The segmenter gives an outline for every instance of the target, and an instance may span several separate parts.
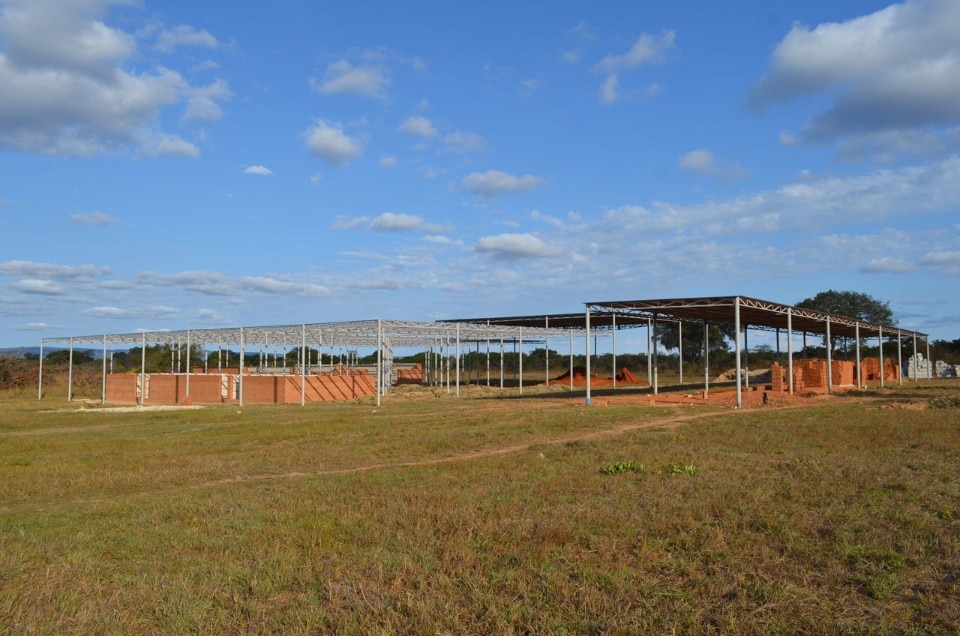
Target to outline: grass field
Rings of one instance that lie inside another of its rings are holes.
[[[603,407],[556,395],[498,400],[496,391],[471,390],[458,401],[440,391],[404,389],[387,397],[380,409],[367,402],[164,411],[118,412],[56,399],[0,398],[0,633],[616,633],[787,632],[956,633],[960,621],[960,384],[942,381],[812,401],[801,409],[647,408],[608,399]]]

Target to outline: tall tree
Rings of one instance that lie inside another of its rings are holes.
[[[896,325],[889,303],[881,301],[865,293],[849,291],[839,291],[829,290],[818,293],[815,297],[805,299],[797,303],[796,307],[809,309],[862,321],[888,326]]]
[[[683,330],[683,358],[689,362],[697,362],[702,359],[703,347],[703,327],[701,323],[685,323]],[[729,350],[728,340],[734,339],[734,324],[710,324],[709,329],[710,352],[717,352]],[[670,321],[657,322],[656,338],[660,345],[667,350],[678,349],[680,337],[679,323]]]
[[[795,305],[800,308],[809,309],[861,321],[869,322],[886,326],[894,326],[896,322],[888,302],[881,301],[865,293],[848,291],[839,291],[830,290],[818,293],[815,297],[805,299]],[[838,338],[834,335],[831,339],[831,352],[837,348]],[[846,338],[844,337],[842,349],[848,351]]]

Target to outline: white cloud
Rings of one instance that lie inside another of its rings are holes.
[[[465,154],[482,151],[486,148],[487,144],[486,140],[482,136],[472,133],[458,132],[460,131],[444,135],[443,140],[444,149],[448,152],[461,154]]]
[[[428,223],[423,217],[415,215],[399,214],[389,212],[385,212],[372,220],[369,225],[370,229],[376,232],[393,232],[412,231],[414,230],[435,233],[442,231],[441,227],[437,225]]]
[[[206,30],[199,30],[189,25],[178,25],[175,27],[161,32],[158,37],[154,48],[165,53],[172,53],[177,47],[190,46],[196,46],[215,49],[220,46],[218,40]]]
[[[530,213],[530,218],[535,221],[540,221],[559,229],[566,227],[566,224],[563,220],[553,216],[539,212],[538,210],[535,210]]]
[[[916,271],[916,266],[904,260],[892,257],[880,257],[871,259],[865,266],[861,267],[860,271],[866,273],[901,273]]]
[[[429,234],[422,237],[423,241],[437,245],[458,246],[462,246],[464,241],[452,239],[444,235],[437,235]]]
[[[158,65],[146,73],[130,70],[131,62],[138,53],[134,36],[105,24],[101,17],[113,5],[124,3],[120,0],[105,0],[93,2],[9,2],[0,13],[0,40],[4,45],[0,62],[0,147],[54,155],[94,155],[134,148],[143,156],[165,154],[196,156],[198,148],[156,128],[161,110],[187,102],[189,113],[191,95],[214,101],[222,92],[194,88],[178,72]],[[198,101],[187,120],[204,116]],[[211,102],[206,103],[206,116],[210,116]]]
[[[532,175],[520,177],[496,170],[492,170],[482,173],[471,173],[461,181],[461,190],[486,199],[492,199],[505,194],[528,192],[542,186],[545,180],[541,177]]]
[[[505,258],[550,257],[560,256],[563,252],[560,248],[546,244],[539,238],[531,234],[517,234],[505,233],[500,235],[483,237],[476,242],[476,251],[491,253]]]
[[[379,165],[384,168],[395,168],[398,164],[398,160],[396,156],[388,155],[382,155],[378,161]]]
[[[13,326],[14,329],[22,331],[40,331],[57,328],[61,327],[58,325],[53,325],[43,322],[32,322]]]
[[[45,279],[26,278],[11,284],[9,287],[18,291],[30,294],[55,295],[61,295],[67,292],[66,288],[53,282],[53,281]]]
[[[596,39],[597,35],[597,29],[585,21],[580,20],[575,26],[568,29],[567,33],[576,38],[587,41],[592,41]]]
[[[716,161],[712,152],[708,149],[698,149],[689,152],[681,156],[678,161],[678,167],[683,170],[698,173],[696,174],[707,175],[713,172],[716,168]]]
[[[382,99],[386,98],[386,89],[389,84],[389,77],[385,68],[371,65],[361,66],[355,66],[347,60],[339,60],[328,65],[323,81],[311,80],[311,85],[316,91],[326,94],[347,94]]]
[[[186,290],[209,295],[218,295],[225,296],[233,293],[233,286],[231,280],[225,275],[219,272],[211,271],[185,271],[174,274],[163,274],[151,272],[143,272],[137,275],[136,282],[141,285],[178,287]]]
[[[70,215],[69,219],[71,223],[80,225],[99,226],[105,226],[111,224],[119,224],[119,220],[105,213],[97,211],[87,213],[79,213]]]
[[[262,165],[251,165],[244,170],[244,174],[259,175],[265,176],[274,175],[274,172],[268,168]]]
[[[520,85],[519,94],[523,97],[528,98],[535,94],[537,91],[545,89],[547,85],[545,81],[534,78],[527,78],[520,81]]]
[[[695,173],[701,176],[718,178],[724,181],[731,181],[747,177],[747,172],[739,163],[722,161],[715,156],[712,151],[706,148],[701,148],[689,152],[679,157],[677,165],[682,170]]]
[[[0,263],[0,276],[66,280],[92,277],[104,274],[110,273],[110,269],[104,266],[90,265],[68,266],[19,260],[13,260]]]
[[[210,296],[235,297],[252,292],[271,294],[284,294],[294,296],[329,296],[330,290],[323,286],[311,283],[301,282],[288,277],[281,277],[274,275],[252,276],[233,278],[218,271],[200,271],[185,271],[172,274],[164,274],[152,272],[143,272],[137,275],[136,282],[141,289],[145,287],[173,287]]]
[[[129,308],[121,308],[114,306],[97,306],[81,311],[85,315],[98,318],[121,319],[141,318],[164,319],[176,318],[181,313],[176,308],[163,305],[155,305],[149,306]]]
[[[643,90],[632,90],[626,93],[622,90],[618,74],[610,74],[601,85],[598,93],[601,102],[605,105],[611,105],[618,102],[639,99],[651,99],[660,93],[663,89],[661,84],[654,82],[648,84]]]
[[[606,211],[612,224],[607,230],[628,236],[635,232],[640,236],[666,232],[689,232],[712,235],[737,233],[745,230],[768,232],[787,229],[816,229],[839,224],[852,224],[875,221],[893,216],[952,210],[960,203],[960,157],[953,157],[936,164],[892,170],[878,170],[868,174],[845,177],[806,177],[802,180],[770,190],[761,191],[723,201],[713,201],[685,206],[659,202],[646,206],[625,206]]]
[[[331,229],[340,230],[347,230],[354,229],[366,225],[370,222],[370,217],[366,216],[354,217],[350,217],[345,215],[341,215],[334,218],[334,219],[331,223]]]
[[[610,74],[601,85],[599,93],[600,99],[603,104],[610,105],[616,103],[620,97],[619,80],[617,74]]]
[[[257,276],[240,278],[239,285],[242,290],[259,292],[269,294],[277,294],[301,296],[311,296],[318,297],[327,296],[331,293],[329,288],[320,285],[283,280],[270,276]]]
[[[342,166],[352,159],[360,156],[362,149],[360,141],[350,137],[338,126],[319,119],[314,125],[306,130],[303,134],[308,147],[314,155],[336,166]]]
[[[419,216],[404,214],[397,214],[389,212],[385,212],[372,220],[370,227],[373,230],[378,232],[393,231],[405,231],[414,230],[422,227],[424,223],[424,219]]]
[[[788,102],[810,95],[824,94],[831,105],[805,123],[799,134],[790,136],[796,142],[822,142],[892,131],[935,129],[960,123],[960,12],[960,4],[953,0],[909,0],[846,22],[821,24],[813,29],[797,24],[778,45],[771,56],[770,71],[751,88],[748,103],[757,110],[765,110],[774,104]]]
[[[438,133],[432,123],[427,117],[416,115],[407,118],[397,129],[398,132],[429,139],[437,137]]]
[[[667,52],[674,47],[675,39],[675,32],[671,30],[663,32],[657,36],[646,33],[642,34],[628,51],[621,55],[609,55],[595,65],[594,72],[608,74],[616,73],[620,71],[631,70],[648,63],[657,63],[664,60]]]
[[[159,134],[154,136],[143,139],[138,152],[141,156],[184,156],[192,158],[197,158],[200,154],[199,148],[177,136],[164,134]]]
[[[221,324],[229,322],[220,312],[212,309],[202,308],[195,311],[195,317],[197,321],[210,324],[211,323],[219,323]]]
[[[123,0],[106,0],[90,2],[22,2],[6,3],[0,15],[0,38],[4,43],[4,59],[9,66],[23,72],[37,71],[43,69],[56,69],[62,72],[106,78],[113,75],[114,67],[136,51],[136,41],[132,35],[106,25],[100,18],[109,5],[122,4]]]
[[[655,82],[651,82],[653,83],[648,84],[644,91],[644,96],[650,98],[654,97],[662,92],[663,88],[662,84]]]
[[[922,258],[919,262],[921,266],[953,276],[960,276],[960,251],[942,251],[932,253]]]
[[[202,122],[210,122],[217,121],[223,117],[223,109],[218,101],[228,101],[232,98],[232,94],[227,83],[223,80],[217,79],[208,86],[196,88],[190,90],[186,109],[180,121],[186,124]]]

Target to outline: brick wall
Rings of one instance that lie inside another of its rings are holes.
[[[149,389],[144,404],[177,404],[179,395],[177,376],[168,374],[149,374]]]
[[[834,386],[851,386],[855,385],[855,363],[851,361],[832,360],[832,380]]]
[[[106,378],[106,401],[110,403],[126,404],[136,404],[138,400],[137,395],[137,374],[108,374]]]
[[[186,392],[186,375],[148,374],[149,395],[145,400],[145,404],[171,404],[182,403],[213,404],[225,402],[235,403],[237,376],[225,374],[207,374],[191,375],[189,401]],[[364,372],[347,375],[313,375],[307,376],[304,397],[308,402],[321,401],[349,400],[376,395],[376,377]],[[244,403],[299,403],[301,397],[300,376],[245,375],[243,379]],[[137,374],[107,374],[107,402],[137,404]],[[225,378],[228,389],[226,401],[221,397],[221,388]]]
[[[417,363],[415,367],[409,368],[404,368],[400,367],[396,369],[397,379],[398,384],[419,384],[423,383],[423,369],[421,364]]]
[[[306,385],[304,389],[304,399],[309,402],[322,401],[351,400],[376,395],[376,387],[375,378],[368,374],[355,374],[357,375],[334,376],[325,375],[321,376],[313,375],[306,377]],[[287,376],[282,378],[282,401],[289,403],[299,403],[301,398],[301,378],[297,376]]]
[[[276,403],[278,396],[278,379],[282,379],[275,376],[252,376],[244,375],[243,380],[243,401],[246,403]]]
[[[878,358],[865,358],[861,360],[863,379],[865,381],[869,381],[880,382],[880,364]],[[891,357],[884,358],[884,381],[897,381],[899,378],[900,368]]]
[[[221,375],[213,374],[206,375],[191,375],[190,380],[190,401],[194,403],[220,403],[223,401],[221,397]],[[186,384],[186,380],[185,376],[179,376],[182,382],[183,388],[181,399],[185,399]]]
[[[771,366],[771,390],[781,392],[785,390],[784,374],[784,370],[779,363],[774,362]]]

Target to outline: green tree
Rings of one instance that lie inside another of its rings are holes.
[[[45,362],[56,364],[68,364],[70,361],[70,352],[67,348],[50,352],[45,357]],[[73,352],[73,364],[77,365],[91,362],[95,359],[89,350],[79,350],[75,349]]]
[[[858,292],[829,290],[818,293],[815,297],[802,300],[795,305],[800,308],[809,309],[862,321],[888,326],[896,325],[889,303],[881,301],[867,294]]]
[[[685,323],[682,331],[683,343],[683,357],[685,362],[701,362],[703,355],[703,326],[699,323]],[[729,350],[729,341],[734,338],[734,325],[730,323],[710,324],[708,336],[711,354],[718,352],[725,352]],[[680,331],[679,322],[657,322],[656,336],[660,345],[667,350],[674,350],[679,348],[680,340]]]
[[[859,292],[829,290],[818,293],[815,297],[805,299],[795,305],[800,308],[809,309],[861,321],[869,322],[886,326],[893,326],[897,324],[888,302],[881,301],[867,294]],[[838,337],[832,336],[831,351],[837,348]],[[844,337],[842,349],[849,354],[848,340]]]
[[[950,364],[956,364],[960,363],[960,339],[956,339],[952,341],[942,340],[938,339],[931,342],[931,358],[935,360],[942,360]]]

